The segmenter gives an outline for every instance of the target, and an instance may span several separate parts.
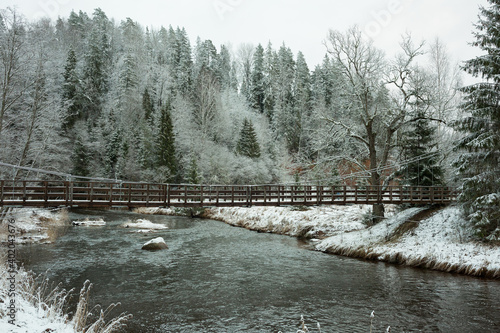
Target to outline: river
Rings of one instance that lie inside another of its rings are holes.
[[[108,223],[103,227],[70,227],[60,231],[62,235],[52,244],[20,245],[20,259],[27,268],[37,273],[45,272],[50,279],[68,289],[74,288],[78,291],[88,278],[93,284],[91,301],[106,306],[120,301],[119,311],[134,314],[125,332],[296,332],[302,314],[311,331],[315,332],[317,321],[321,324],[322,332],[370,332],[370,313],[374,310],[373,332],[384,332],[390,324],[392,332],[426,332],[483,333],[500,331],[500,282],[329,255],[308,250],[303,242],[291,237],[255,232],[229,226],[218,221],[162,216],[143,216],[127,212],[74,210],[69,214],[72,220],[101,215]],[[140,234],[119,225],[137,218],[144,218],[167,225],[170,229],[152,234]],[[141,251],[141,246],[148,240],[160,236],[164,238],[170,249],[157,252]]]

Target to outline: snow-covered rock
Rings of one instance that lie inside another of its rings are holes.
[[[167,249],[168,247],[165,241],[162,237],[158,237],[156,238],[151,240],[145,243],[142,247],[143,250],[148,250],[152,251],[157,250]]]
[[[101,218],[102,219],[89,220],[91,219],[86,219],[82,221],[72,221],[72,224],[75,226],[105,226],[106,224],[106,222]]]
[[[129,222],[124,224],[123,227],[128,228],[133,228],[142,229],[153,230],[168,229],[168,227],[162,224],[157,224],[145,219],[138,219],[134,222]]]

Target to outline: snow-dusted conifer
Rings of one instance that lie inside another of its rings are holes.
[[[253,67],[251,72],[250,99],[250,105],[255,109],[264,114],[265,87],[264,74],[264,49],[260,43],[256,48],[253,57]]]
[[[261,154],[260,151],[260,146],[257,140],[257,136],[251,121],[245,118],[244,120],[242,129],[240,133],[240,137],[237,144],[236,148],[236,152],[240,155],[245,156],[252,158],[259,158]]]
[[[500,33],[498,29],[500,22],[500,0],[488,0],[491,5],[487,8],[480,8],[481,17],[476,27],[474,46],[479,47],[485,54],[469,60],[465,64],[464,69],[472,75],[485,79],[482,83],[475,84],[462,89],[466,99],[461,108],[469,115],[456,122],[456,128],[464,133],[464,137],[459,141],[457,146],[462,152],[455,164],[463,181],[461,193],[458,198],[463,205],[466,216],[474,223],[480,237],[495,239],[500,238],[500,173],[500,66],[498,59],[500,52]]]
[[[175,146],[175,140],[172,121],[170,113],[171,111],[171,104],[168,100],[161,112],[160,129],[158,136],[157,147],[158,154],[157,167],[163,168],[168,171],[167,180],[169,181],[173,181],[177,175],[178,167]]]
[[[62,122],[62,126],[65,131],[72,128],[76,120],[81,116],[82,98],[82,94],[79,76],[77,72],[77,59],[74,49],[70,48],[63,74],[64,82],[62,88],[62,95],[64,111]]]

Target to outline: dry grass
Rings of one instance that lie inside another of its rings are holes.
[[[118,331],[126,325],[126,321],[132,318],[132,315],[123,313],[116,317],[108,320],[110,312],[120,304],[112,304],[104,311],[98,307],[90,311],[89,304],[89,300],[91,285],[89,281],[85,282],[83,287],[80,292],[80,296],[76,311],[71,320],[65,311],[68,301],[74,290],[67,291],[59,285],[55,286],[46,278],[42,275],[37,276],[31,272],[27,272],[20,266],[16,275],[16,290],[18,303],[20,299],[30,304],[52,322],[65,323],[72,325],[75,333],[109,333]],[[0,255],[0,276],[2,283],[7,279],[2,275],[7,274],[5,255]],[[6,302],[6,286],[0,283],[0,301]],[[95,312],[98,318],[91,322],[90,318],[94,316]],[[0,316],[5,316],[0,310]]]
[[[116,317],[108,321],[106,319],[115,308],[120,305],[119,303],[110,305],[104,310],[98,306],[91,312],[89,305],[90,292],[92,285],[88,279],[80,291],[78,305],[72,320],[76,332],[95,333],[110,333],[119,330],[125,326],[127,321],[132,318],[132,315],[123,313]],[[99,313],[96,321],[89,325],[86,324],[95,311]]]

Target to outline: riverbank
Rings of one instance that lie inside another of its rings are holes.
[[[392,263],[441,271],[495,279],[500,279],[500,247],[476,242],[473,239],[473,229],[462,217],[459,208],[452,206],[441,209],[413,208],[396,213],[394,206],[388,207],[387,218],[375,226],[368,227],[364,222],[370,215],[370,206],[363,205],[335,206],[313,207],[301,212],[289,207],[216,208],[207,209],[205,217],[222,221],[232,225],[263,232],[271,232],[293,236],[310,238],[315,250],[333,254]]]
[[[70,226],[69,221],[68,213],[67,209],[53,209],[29,208],[0,208],[0,237],[0,243],[6,243],[8,231],[7,222],[8,219],[13,219],[14,223],[12,225],[15,231],[17,244],[34,243],[52,243],[60,234],[64,232],[60,227]]]

